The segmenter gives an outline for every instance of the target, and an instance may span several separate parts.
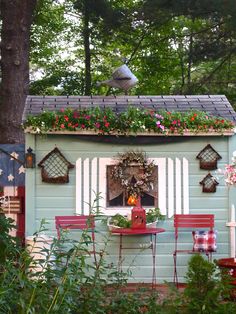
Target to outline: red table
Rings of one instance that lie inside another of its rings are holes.
[[[152,286],[153,288],[156,283],[156,238],[157,234],[165,232],[165,229],[161,228],[148,228],[142,229],[122,228],[111,230],[112,234],[119,234],[120,238],[119,253],[119,267],[121,271],[122,269],[122,250],[127,249],[140,249],[140,247],[124,247],[123,244],[123,236],[134,236],[149,235],[151,240],[150,242],[150,246],[147,248],[150,248],[152,252],[153,269],[152,278]]]

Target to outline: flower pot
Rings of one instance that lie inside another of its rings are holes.
[[[222,258],[224,259],[219,259],[217,262],[217,264],[221,270],[222,272],[226,272],[231,278],[230,282],[229,282],[232,287],[231,292],[230,290],[230,295],[233,300],[236,300],[236,259],[234,258]]]

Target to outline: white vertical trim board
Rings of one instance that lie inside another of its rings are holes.
[[[167,179],[168,195],[168,218],[171,218],[174,214],[174,209],[175,211],[174,204],[174,163],[172,159],[170,158],[168,158],[168,175]]]
[[[183,158],[183,192],[183,214],[189,214],[189,163],[187,159],[185,158]]]
[[[153,158],[154,163],[158,166],[158,201],[160,210],[163,215],[166,215],[166,158]]]
[[[114,164],[114,160],[111,158],[99,158],[99,190],[101,198],[99,202],[100,209],[102,212],[105,208],[106,210],[106,191],[107,181],[106,170],[106,166],[109,165]]]
[[[76,214],[82,214],[83,210],[82,205],[82,159],[80,158],[78,158],[76,162],[76,194],[75,192],[76,198]]]
[[[90,203],[93,204],[94,200],[97,195],[98,191],[98,158],[93,158],[91,162],[91,190],[90,199]]]
[[[83,206],[84,210],[84,214],[87,215],[89,214],[90,208],[90,171],[89,162],[89,158],[86,158],[83,163],[83,197],[83,201],[84,205]]]
[[[181,209],[182,206],[181,205],[182,188],[181,183],[181,162],[179,158],[176,158],[175,161],[176,170],[175,175],[175,191],[176,209],[176,214],[181,214],[182,210]]]

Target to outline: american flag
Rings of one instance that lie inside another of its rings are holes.
[[[25,149],[25,145],[23,144],[1,144],[0,147],[0,187],[4,187],[8,186],[15,187],[20,186],[24,186],[25,184],[25,170],[24,163]]]

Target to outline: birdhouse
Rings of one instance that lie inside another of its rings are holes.
[[[145,209],[141,207],[140,198],[140,196],[137,203],[137,205],[132,209],[131,214],[131,228],[134,229],[145,229],[146,227],[146,213]]]

